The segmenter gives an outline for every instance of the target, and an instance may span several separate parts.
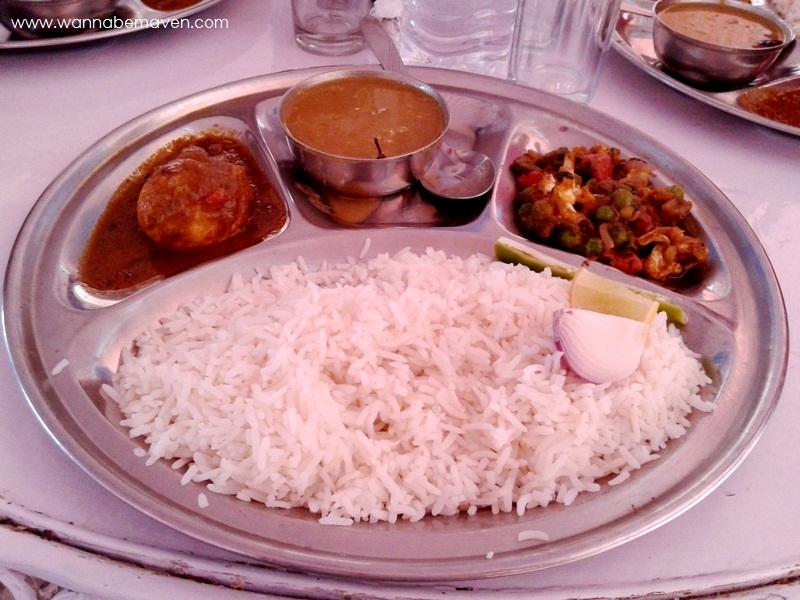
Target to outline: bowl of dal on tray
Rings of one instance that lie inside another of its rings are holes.
[[[308,175],[328,188],[346,196],[363,197],[377,197],[389,195],[411,186],[417,179],[413,172],[421,172],[430,164],[439,148],[450,119],[448,107],[442,97],[430,86],[412,78],[388,72],[341,70],[314,76],[295,85],[286,92],[278,108],[279,119],[295,158]]]
[[[772,11],[737,0],[659,0],[654,7],[653,39],[655,52],[665,70],[688,83],[705,88],[732,88],[748,84],[770,67],[794,40],[795,35],[791,27]]]

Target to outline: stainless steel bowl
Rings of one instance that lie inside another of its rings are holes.
[[[772,65],[781,53],[794,39],[794,32],[783,20],[769,10],[736,0],[659,0],[654,7],[653,42],[655,51],[665,70],[688,83],[705,88],[732,88],[746,85]],[[780,42],[769,46],[750,48],[739,48],[721,45],[699,40],[683,34],[666,25],[660,17],[661,13],[676,4],[723,5],[735,11],[741,11],[772,24],[781,37]]]
[[[120,0],[0,0],[0,22],[10,30],[23,37],[29,38],[58,37],[99,29],[102,24],[102,20],[113,15]],[[44,23],[45,20],[52,20],[52,25],[47,27]]]
[[[360,70],[338,70],[311,77],[288,89],[277,108],[280,122],[296,160],[310,176],[326,187],[346,196],[363,197],[379,197],[389,195],[411,186],[417,179],[413,172],[422,173],[432,161],[439,149],[450,119],[449,110],[443,98],[432,88],[416,79],[399,74],[382,71]],[[390,79],[413,86],[434,98],[442,109],[445,122],[441,134],[431,143],[408,154],[383,158],[355,158],[323,152],[297,139],[287,127],[284,118],[284,109],[297,95],[321,83],[344,78],[358,78],[366,80],[377,78]]]

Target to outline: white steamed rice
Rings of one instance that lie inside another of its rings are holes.
[[[697,393],[708,381],[699,363],[661,312],[653,322],[640,368],[626,380],[605,386],[586,383],[565,370],[552,338],[552,312],[567,302],[568,282],[478,255],[463,259],[432,250],[420,255],[410,252],[309,269],[303,261],[273,267],[249,281],[235,275],[226,294],[201,296],[137,337],[134,350],[124,352],[110,393],[119,403],[132,438],[143,436],[148,447],[148,465],[165,458],[184,471],[182,482],[206,482],[208,490],[275,507],[304,507],[332,523],[391,521],[476,511],[517,512],[554,503],[570,504],[580,492],[599,490],[604,477],[624,480],[629,472],[654,459],[669,440],[685,435],[690,411],[712,409]]]

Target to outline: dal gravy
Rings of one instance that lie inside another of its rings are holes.
[[[283,106],[281,116],[287,129],[296,140],[308,147],[332,155],[364,159],[401,156],[428,146],[440,137],[447,125],[445,112],[434,97],[412,85],[376,77],[372,78],[358,77],[324,82],[300,91]]]
[[[215,131],[209,131],[180,138],[162,148],[149,158],[117,188],[97,222],[87,242],[79,263],[78,281],[89,288],[101,292],[115,292],[129,289],[151,281],[178,273],[199,264],[256,244],[283,227],[287,218],[285,205],[249,150],[243,143],[231,134]],[[213,156],[224,153],[247,169],[247,177],[255,192],[253,212],[241,231],[215,244],[192,250],[177,250],[160,246],[144,233],[138,221],[137,208],[140,193],[149,175],[162,165],[173,160],[188,146],[200,147]]]
[[[754,48],[762,46],[766,42],[782,42],[781,32],[768,21],[746,11],[732,6],[687,3],[670,6],[659,13],[658,18],[664,25],[679,33],[697,40],[717,45],[735,48]]]

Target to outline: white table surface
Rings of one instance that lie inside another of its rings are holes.
[[[248,597],[243,588],[277,597],[337,597],[346,593],[379,598],[501,597],[536,598],[676,597],[723,590],[737,598],[800,597],[800,530],[800,438],[795,430],[800,420],[800,357],[793,347],[782,398],[760,442],[734,474],[706,499],[673,521],[618,548],[572,564],[514,577],[427,586],[378,585],[241,566],[231,555],[187,537],[148,518],[104,490],[68,458],[38,424],[18,388],[7,354],[0,355],[0,575],[11,571],[32,574],[70,589],[110,598]],[[95,141],[131,119],[171,101],[222,84],[267,73],[328,64],[376,63],[369,50],[334,60],[301,52],[293,43],[288,0],[226,0],[202,13],[203,17],[228,19],[228,29],[154,30],[116,37],[102,43],[56,50],[0,54],[0,261],[6,266],[15,237],[32,205],[51,180]],[[731,199],[758,235],[772,261],[783,290],[793,340],[800,326],[800,139],[745,121],[683,96],[640,71],[612,51],[592,106],[649,133],[695,165]]]

